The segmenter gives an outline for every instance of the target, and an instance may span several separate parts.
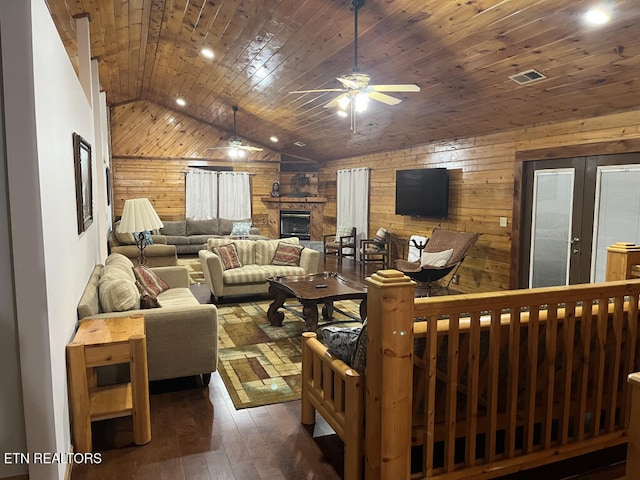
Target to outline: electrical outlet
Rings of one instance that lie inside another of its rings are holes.
[[[452,283],[457,285],[459,282],[459,278],[458,274],[454,274],[452,278]]]

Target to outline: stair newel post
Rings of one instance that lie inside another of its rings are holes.
[[[627,430],[629,439],[627,450],[626,477],[624,478],[630,479],[634,477],[640,469],[640,372],[629,374],[628,381],[631,387],[631,404],[630,423]]]
[[[365,415],[365,478],[369,480],[390,479],[408,479],[410,475],[412,388],[413,323],[415,282],[401,272],[394,270],[381,270],[365,280],[368,286],[367,305],[367,347]]]

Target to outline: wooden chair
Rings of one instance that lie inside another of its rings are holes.
[[[368,263],[380,263],[383,270],[389,268],[390,249],[391,243],[391,235],[386,229],[380,228],[373,239],[364,239],[360,240],[360,263],[361,271],[364,272]]]
[[[338,227],[336,233],[323,236],[324,244],[324,255],[336,255],[338,258],[338,262],[341,262],[343,257],[353,257],[355,261],[356,247],[356,227]],[[350,249],[350,251],[345,252],[345,249]]]

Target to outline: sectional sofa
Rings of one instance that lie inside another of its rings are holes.
[[[251,226],[251,219],[233,220],[218,218],[207,220],[194,220],[190,219],[175,221],[163,221],[164,227],[160,229],[160,234],[164,236],[168,245],[175,245],[178,254],[196,254],[203,248],[209,238],[222,237],[229,237],[234,231],[234,226],[236,227],[237,237],[252,239],[266,239],[267,237],[261,236],[258,228]]]

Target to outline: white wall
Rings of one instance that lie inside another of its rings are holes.
[[[24,421],[28,452],[68,452],[71,444],[67,394],[65,347],[73,335],[77,321],[76,307],[94,265],[101,261],[102,239],[98,238],[98,218],[81,236],[77,233],[72,134],[76,132],[91,144],[95,144],[93,113],[55,28],[44,0],[3,0],[0,4],[0,32],[2,45],[8,190],[14,262],[17,267],[14,274],[16,311],[24,403]],[[31,464],[28,469],[31,480],[63,478],[66,465]],[[94,200],[101,201],[105,190],[96,180],[96,161],[93,157]],[[0,462],[0,477],[10,475]],[[0,438],[13,433],[0,430]],[[13,387],[2,383],[2,389]]]

